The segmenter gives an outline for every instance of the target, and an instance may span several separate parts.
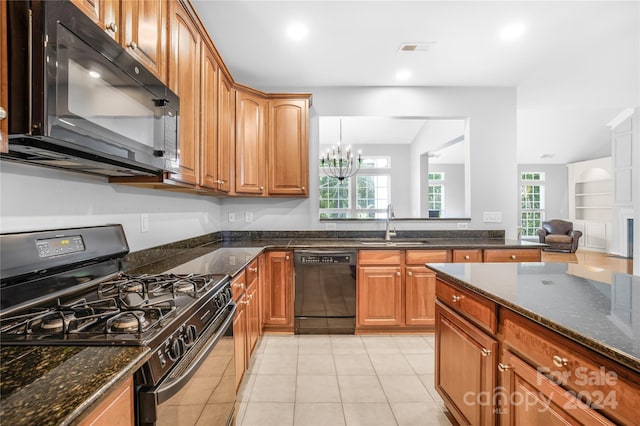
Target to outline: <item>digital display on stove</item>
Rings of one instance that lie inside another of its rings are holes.
[[[36,244],[40,258],[45,258],[66,254],[81,252],[85,250],[85,247],[81,236],[78,235],[74,236],[68,236],[36,240]]]

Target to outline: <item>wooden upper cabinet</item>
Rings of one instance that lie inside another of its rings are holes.
[[[201,66],[201,121],[200,174],[200,185],[212,189],[217,189],[218,185],[218,154],[217,150],[218,142],[218,131],[217,133],[218,119],[217,103],[218,95],[218,76],[219,68],[212,51],[208,44],[203,42],[201,46],[202,47]]]
[[[236,92],[236,138],[235,151],[236,155],[235,176],[235,192],[239,194],[246,194],[261,195],[265,194],[265,99],[238,88]]]
[[[169,75],[170,88],[180,97],[179,146],[179,173],[171,174],[171,179],[191,184],[196,184],[198,179],[198,171],[200,136],[200,51],[201,38],[196,26],[192,21],[188,13],[180,2],[171,2],[173,9],[172,18],[171,53]]]
[[[8,152],[8,82],[7,35],[7,5],[6,0],[1,0],[0,3],[0,152]]]
[[[308,99],[276,99],[269,101],[268,147],[269,165],[268,187],[269,195],[308,195],[308,113],[309,103]]]
[[[218,124],[217,128],[218,134],[217,157],[217,190],[228,193],[232,190],[232,181],[234,168],[235,144],[235,93],[229,80],[222,72],[218,72]]]
[[[165,0],[121,0],[121,43],[126,50],[162,81],[166,81],[166,54],[167,38],[166,34],[168,7],[172,3]]]
[[[102,26],[106,33],[119,43],[121,43],[121,37],[122,31],[120,31],[120,22],[121,0],[100,0],[100,21],[98,24]]]
[[[71,0],[71,3],[75,5],[78,8],[86,15],[90,18],[97,24],[103,27],[103,22],[101,18],[99,0]]]

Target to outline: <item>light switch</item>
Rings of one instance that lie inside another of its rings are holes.
[[[141,233],[144,233],[149,231],[149,218],[148,214],[144,213],[141,213],[140,218],[140,229]]]
[[[500,212],[484,212],[483,215],[483,222],[488,223],[498,223],[502,222],[502,213]]]
[[[249,211],[245,212],[245,221],[246,223],[250,223],[253,222],[253,213]]]

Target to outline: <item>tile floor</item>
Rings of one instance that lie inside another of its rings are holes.
[[[239,394],[238,426],[409,426],[450,425],[441,400],[434,388],[434,335],[390,336],[278,336],[268,335],[262,337],[252,358],[252,364],[245,374]]]

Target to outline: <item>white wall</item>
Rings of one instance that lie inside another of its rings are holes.
[[[458,218],[465,217],[465,164],[460,164],[429,163],[429,173],[434,172],[445,172],[445,217],[454,217]]]
[[[108,184],[104,178],[2,161],[0,165],[0,233],[110,224],[118,223],[123,225],[131,252],[220,230],[220,201],[216,198]],[[141,232],[141,213],[148,214],[149,232]]]
[[[293,88],[274,88],[273,91],[297,91],[313,93],[313,103],[310,115],[309,133],[310,163],[310,195],[308,199],[283,201],[278,200],[226,199],[222,202],[222,228],[227,229],[254,229],[277,230],[325,229],[325,223],[318,220],[318,176],[315,172],[319,156],[318,115],[345,116],[423,116],[437,118],[469,118],[470,181],[471,229],[506,229],[508,238],[515,238],[517,225],[517,205],[518,199],[516,153],[516,88],[415,87],[321,87]],[[456,223],[418,221],[397,223],[397,229],[456,229]],[[379,222],[348,222],[337,223],[337,229],[384,229],[384,224]],[[503,223],[482,223],[483,211],[502,212]],[[234,212],[239,219],[243,219],[246,211],[253,212],[254,221],[248,224],[241,220],[231,223],[227,223],[227,213]]]

